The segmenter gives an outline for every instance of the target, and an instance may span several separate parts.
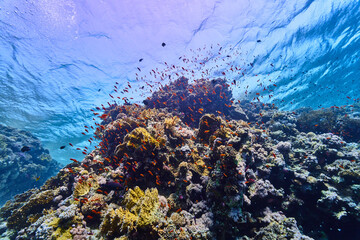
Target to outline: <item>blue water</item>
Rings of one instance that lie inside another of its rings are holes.
[[[208,71],[206,77],[225,76],[231,82],[236,79],[236,84],[233,88],[235,99],[250,98],[265,87],[274,91],[265,95],[261,100],[274,103],[284,109],[294,109],[307,106],[317,108],[352,104],[360,95],[360,65],[359,61],[360,5],[359,0],[298,0],[260,0],[256,1],[240,0],[149,1],[135,0],[117,1],[61,0],[28,1],[22,0],[0,0],[0,123],[30,131],[42,140],[54,158],[63,163],[68,163],[70,157],[82,157],[81,153],[68,147],[63,150],[58,148],[71,142],[77,147],[87,146],[89,136],[82,135],[85,125],[93,125],[91,109],[112,100],[109,94],[127,98],[134,102],[140,102],[152,93],[148,84],[158,86],[159,78],[149,74],[150,70],[164,71],[167,67],[164,62],[195,71],[193,79]],[[121,89],[131,84],[132,88],[122,94],[113,92],[116,81]],[[241,67],[245,75],[228,71],[231,65]],[[171,69],[171,79],[175,79],[177,74],[190,74],[179,69]],[[192,59],[194,62],[186,62],[183,58]],[[166,77],[162,85],[170,80]]]

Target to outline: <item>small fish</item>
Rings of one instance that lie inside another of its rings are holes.
[[[163,47],[167,46],[166,45],[163,41],[162,46]]]
[[[67,146],[60,146],[60,149],[63,149]]]
[[[140,61],[138,62],[142,62],[143,60],[143,58],[142,58],[138,60]]]
[[[22,152],[26,152],[31,150],[30,147],[26,146],[22,147],[21,150]]]

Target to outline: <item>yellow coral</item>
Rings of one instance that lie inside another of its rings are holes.
[[[208,168],[206,168],[205,162],[203,160],[200,156],[197,150],[197,148],[193,148],[194,150],[191,154],[195,164],[192,164],[188,167],[191,169],[201,175],[207,176],[209,175],[209,171]]]
[[[84,196],[85,195],[89,192],[91,188],[95,189],[99,188],[99,185],[96,179],[90,178],[81,182],[77,182],[74,189],[74,197]]]
[[[55,228],[57,228],[59,224],[60,220],[60,218],[54,217],[50,220],[52,221],[46,224],[49,226]]]
[[[37,221],[41,216],[41,214],[39,213],[37,214],[33,214],[29,215],[28,220],[27,218],[27,222],[31,224]]]
[[[140,127],[135,129],[130,133],[130,134],[126,136],[124,140],[127,142],[127,147],[136,146],[136,148],[146,143],[149,145],[158,147],[159,146],[159,142],[157,142],[155,138],[153,138],[150,134],[145,128]]]
[[[134,189],[135,190],[131,189],[127,192],[125,196],[124,203],[125,204],[127,209],[132,209],[142,197],[144,197],[145,194],[138,186],[134,188]]]
[[[116,240],[128,240],[128,237],[126,236],[122,236],[118,238],[113,239]]]
[[[90,191],[90,188],[89,183],[88,185],[86,181],[79,183],[81,182],[76,183],[74,190],[74,197],[77,197],[82,196],[86,194]]]
[[[64,229],[60,227],[58,227],[52,234],[51,239],[56,240],[65,240],[72,239],[72,234],[70,232],[71,228],[67,229]]]
[[[148,188],[144,193],[139,187],[135,187],[135,189],[131,189],[125,194],[124,199],[124,208],[111,209],[105,216],[100,228],[103,233],[107,233],[109,235],[119,234],[122,232],[130,231],[134,229],[141,228],[151,225],[159,219],[161,214],[158,209],[160,204],[159,205],[158,191],[154,188],[150,190]]]
[[[180,118],[176,116],[175,116],[171,118],[166,118],[164,121],[164,125],[166,129],[170,129],[176,125],[180,120]]]
[[[178,227],[182,227],[186,225],[186,220],[184,216],[180,215],[180,214],[175,212],[171,214],[170,218],[173,224],[177,226]]]
[[[120,233],[121,232],[127,232],[125,231],[134,229],[134,225],[136,221],[136,216],[128,211],[129,210],[124,210],[123,208],[119,208],[117,209],[111,209],[111,210],[107,212],[101,225],[100,228],[101,231],[111,236],[112,235],[116,235]]]
[[[148,119],[153,118],[153,117],[158,115],[159,113],[158,109],[152,108],[154,109],[146,109],[140,113],[141,118],[146,119]]]
[[[117,146],[115,152],[117,155],[125,150],[130,150],[130,152],[134,152],[136,150],[140,151],[144,153],[147,152],[151,152],[154,148],[158,148],[165,143],[165,139],[161,138],[157,139],[155,139],[145,128],[140,127],[136,128],[127,135],[126,135],[124,139],[124,143]]]
[[[63,240],[72,239],[72,236],[70,232],[71,228],[69,223],[64,226],[59,226],[60,224],[60,218],[55,217],[54,216],[50,222],[46,224],[56,230],[51,234],[51,239]]]
[[[155,213],[159,206],[158,191],[155,187],[150,190],[146,188],[145,193],[137,186],[134,190],[130,189],[126,196],[124,201],[126,208],[130,210],[130,212],[138,216],[137,225],[142,226],[149,225],[154,222],[156,218]]]
[[[81,207],[81,210],[84,215],[90,214],[91,210],[101,211],[103,207],[107,205],[105,201],[104,200],[104,195],[95,193],[95,194],[88,199],[88,201],[84,202]]]

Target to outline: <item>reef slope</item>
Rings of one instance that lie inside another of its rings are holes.
[[[360,153],[358,139],[347,130],[360,121],[356,116],[359,106],[340,109],[329,109],[321,111],[301,110],[294,112],[279,111],[275,106],[256,102],[233,102],[229,86],[224,79],[205,80],[201,79],[191,84],[183,77],[165,86],[144,101],[144,105],[130,104],[106,108],[95,134],[101,143],[81,161],[75,161],[64,168],[41,187],[16,196],[15,200],[7,202],[0,212],[3,223],[2,236],[11,239],[241,239],[336,239],[340,232],[345,240],[347,236],[356,236],[360,217],[359,195],[360,187]],[[330,114],[341,120],[340,124],[328,126],[327,118]]]

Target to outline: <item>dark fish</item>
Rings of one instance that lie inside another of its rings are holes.
[[[98,92],[102,91],[100,90],[102,89],[98,89]]]
[[[138,62],[142,62],[143,60],[143,58],[142,58],[138,60],[140,61]]]
[[[30,147],[26,146],[22,147],[21,150],[22,152],[26,152],[31,150]]]
[[[112,189],[118,189],[122,187],[122,185],[118,182],[112,181],[108,181],[110,182],[105,182],[107,183],[101,186]]]
[[[167,46],[166,45],[163,41],[162,46],[163,47]]]
[[[262,40],[257,40],[258,43],[262,42],[260,41]]]
[[[66,146],[61,146],[60,149],[64,149],[65,147]]]

